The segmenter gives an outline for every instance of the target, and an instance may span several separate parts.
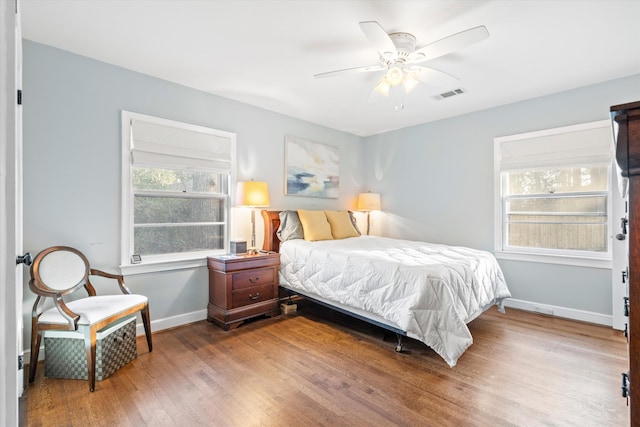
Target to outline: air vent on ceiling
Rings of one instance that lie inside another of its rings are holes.
[[[434,97],[437,98],[435,99],[441,100],[455,96],[465,93],[465,90],[461,88],[458,88],[453,90],[442,93]]]

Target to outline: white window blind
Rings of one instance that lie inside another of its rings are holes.
[[[224,174],[230,174],[232,167],[232,143],[230,138],[206,132],[206,129],[198,130],[181,129],[160,124],[138,120],[131,120],[132,161],[134,166],[148,166],[163,167],[171,169],[180,168],[194,169]]]
[[[121,114],[122,144],[122,213],[121,268],[124,275],[202,266],[206,264],[206,256],[223,252],[228,248],[230,209],[230,188],[235,188],[236,134],[231,132],[130,112],[122,110]],[[141,260],[134,261],[132,255],[141,255]]]
[[[499,149],[500,156],[499,165],[501,171],[506,171],[572,165],[609,165],[612,160],[611,129],[603,127],[575,131],[567,131],[559,134],[547,135],[543,132],[528,135],[531,137],[501,141]]]
[[[610,264],[611,194],[610,180],[613,149],[610,122],[601,121],[496,138],[494,142],[495,224],[495,247],[497,256],[503,258],[577,265],[604,266]]]

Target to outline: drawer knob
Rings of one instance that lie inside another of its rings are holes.
[[[259,292],[254,295],[253,294],[249,294],[249,299],[253,300],[257,300],[260,296],[260,293]]]
[[[249,281],[254,284],[258,282],[260,278],[259,277],[259,276],[254,277],[256,278],[251,278],[250,276]]]

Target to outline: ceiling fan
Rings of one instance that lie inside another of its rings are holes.
[[[480,26],[459,32],[426,45],[416,50],[416,37],[410,33],[402,32],[387,33],[377,21],[367,21],[359,23],[361,29],[379,53],[379,64],[368,66],[344,69],[322,73],[314,75],[315,79],[354,73],[386,71],[374,88],[378,93],[387,96],[391,90],[396,90],[401,84],[407,94],[422,81],[436,86],[447,87],[458,84],[459,80],[450,74],[417,64],[439,57],[486,39],[489,35],[485,26]]]

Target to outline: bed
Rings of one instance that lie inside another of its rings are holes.
[[[511,296],[497,261],[491,253],[475,249],[380,237],[348,234],[352,237],[311,241],[299,237],[279,239],[281,216],[288,227],[298,211],[272,211],[262,210],[265,227],[263,250],[280,253],[279,286],[289,293],[299,295],[394,332],[398,339],[396,350],[402,351],[402,338],[406,336],[419,340],[434,350],[451,367],[455,366],[459,358],[473,341],[467,324],[495,304],[504,313],[503,301]],[[354,228],[358,229],[351,215]],[[306,231],[311,227],[301,227]]]

